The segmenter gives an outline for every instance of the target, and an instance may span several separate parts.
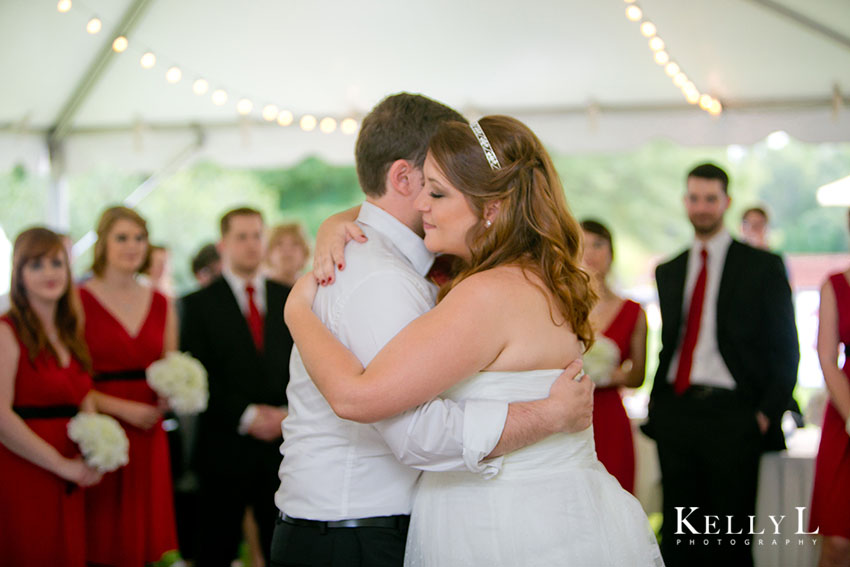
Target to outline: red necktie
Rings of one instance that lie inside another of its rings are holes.
[[[679,395],[686,391],[690,385],[690,377],[694,351],[697,341],[704,301],[707,275],[707,251],[703,247],[701,253],[702,265],[694,287],[690,303],[686,329],[680,353],[679,361],[674,383],[674,392]]]
[[[249,311],[247,317],[247,321],[256,347],[258,351],[263,352],[264,323],[263,318],[258,309],[254,299],[254,295],[255,289],[253,285],[248,284],[245,289],[248,299],[248,303]]]
[[[438,286],[440,287],[452,279],[452,267],[454,256],[448,255],[442,255],[436,257],[426,277]]]

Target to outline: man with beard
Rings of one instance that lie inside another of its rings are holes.
[[[752,565],[748,515],[754,515],[759,461],[762,451],[784,449],[780,420],[795,385],[799,351],[790,289],[781,257],[733,240],[723,225],[723,216],[729,206],[728,176],[722,169],[711,163],[697,166],[688,173],[684,205],[696,236],[691,247],[656,269],[656,277],[662,321],[662,348],[650,400],[649,421],[644,429],[657,443],[662,478],[663,500],[662,554],[668,567],[706,565]]]

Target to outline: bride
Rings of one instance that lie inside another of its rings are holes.
[[[459,257],[458,275],[441,289],[437,306],[402,330],[364,369],[310,310],[317,285],[309,274],[295,285],[284,314],[309,374],[340,418],[370,423],[389,417],[441,395],[460,401],[473,398],[518,401],[544,398],[564,367],[593,341],[588,317],[595,299],[587,275],[579,269],[580,227],[568,210],[557,173],[542,144],[524,124],[505,116],[490,116],[470,125],[458,122],[444,123],[431,141],[424,167],[425,185],[416,202],[422,213],[426,246],[432,251]],[[423,473],[412,515],[405,560],[407,566],[484,565],[517,566],[582,565],[663,565],[657,545],[639,503],[610,476],[596,458],[591,428],[579,433],[557,435],[505,456],[501,472],[490,480],[465,472]]]

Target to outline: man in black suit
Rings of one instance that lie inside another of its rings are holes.
[[[780,422],[795,385],[799,353],[791,294],[782,260],[777,256],[733,240],[723,225],[723,216],[729,205],[727,173],[713,164],[702,164],[688,174],[684,205],[696,235],[692,247],[657,268],[656,277],[662,320],[662,349],[650,400],[647,433],[656,440],[662,476],[663,504],[662,551],[667,567],[707,565],[752,565],[750,515],[754,515],[760,453],[785,448]]]
[[[261,545],[268,564],[273,526],[277,513],[273,499],[279,484],[277,474],[280,458],[281,422],[286,416],[286,389],[289,377],[288,367],[292,340],[281,315],[290,288],[264,278],[259,271],[263,253],[263,220],[260,212],[246,207],[230,211],[222,217],[219,249],[223,262],[222,276],[208,286],[184,298],[181,332],[181,349],[189,352],[203,363],[208,372],[210,393],[208,409],[199,417],[194,462],[200,485],[200,519],[196,565],[200,567],[215,565],[228,566],[237,553],[246,506],[252,507],[259,528]]]

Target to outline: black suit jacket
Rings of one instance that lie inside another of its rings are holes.
[[[780,424],[782,414],[787,407],[795,384],[799,357],[799,348],[790,289],[782,260],[777,255],[751,247],[734,240],[729,247],[722,273],[717,302],[717,340],[720,353],[736,384],[739,392],[752,406],[754,412],[760,409],[770,420],[771,425],[764,438],[764,450],[779,450],[785,447]],[[650,400],[649,423],[646,429],[651,436],[653,416],[664,409],[662,400],[674,400],[669,394],[673,387],[667,380],[672,358],[682,340],[684,314],[683,307],[689,249],[672,260],[657,267],[656,276],[662,321],[662,348]]]
[[[210,396],[207,410],[199,416],[195,452],[193,460],[199,475],[214,474],[233,476],[257,467],[277,471],[280,462],[279,441],[265,442],[237,432],[240,417],[249,404],[256,403],[278,406],[287,404],[286,389],[289,379],[289,360],[293,342],[283,319],[283,309],[290,288],[272,281],[266,282],[266,311],[264,327],[264,352],[256,350],[248,324],[229,285],[224,278],[219,278],[208,286],[183,298],[180,340],[182,350],[187,351],[202,362],[208,372]]]

